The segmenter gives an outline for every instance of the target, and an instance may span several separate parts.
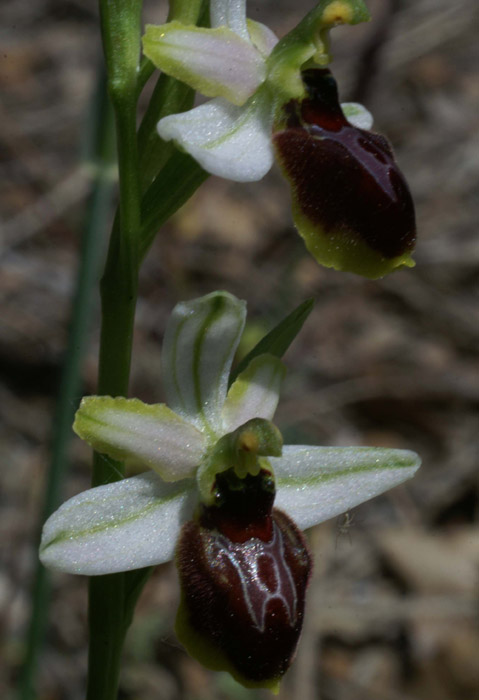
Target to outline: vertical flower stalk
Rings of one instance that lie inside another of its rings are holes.
[[[107,71],[107,84],[115,115],[118,157],[120,201],[119,210],[120,225],[113,228],[105,271],[101,284],[102,319],[98,385],[101,392],[117,395],[126,395],[130,369],[133,328],[137,294],[141,209],[136,128],[137,78],[140,54],[141,0],[101,0],[100,7],[102,37]],[[90,640],[87,700],[113,700],[117,695],[121,651],[127,626],[125,606],[125,575],[121,573],[90,580],[89,593],[89,620]],[[96,486],[117,480],[123,473],[122,463],[107,460],[95,453],[93,468],[92,485]]]

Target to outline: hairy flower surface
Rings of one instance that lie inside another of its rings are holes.
[[[83,399],[74,424],[75,431],[100,453],[149,469],[142,474],[88,490],[67,501],[45,522],[40,551],[41,561],[50,568],[78,574],[99,575],[145,567],[170,560],[176,551],[183,597],[177,627],[184,645],[208,667],[226,669],[247,686],[275,688],[292,658],[300,632],[310,559],[300,531],[341,513],[411,477],[420,464],[417,454],[404,450],[357,447],[282,446],[281,434],[272,422],[285,369],[279,359],[268,354],[255,357],[228,389],[231,365],[245,324],[245,303],[225,292],[217,292],[176,306],[167,325],[162,354],[163,383],[169,405],[147,405],[137,399],[90,397]],[[253,664],[247,646],[255,650]]]
[[[144,52],[158,68],[213,99],[189,111],[164,117],[158,124],[158,132],[163,139],[172,140],[191,155],[210,173],[237,181],[258,181],[270,170],[276,156],[292,188],[294,221],[310,252],[321,264],[373,278],[380,277],[398,267],[414,265],[410,257],[415,241],[415,221],[414,208],[409,190],[385,139],[371,132],[372,117],[364,107],[356,103],[339,104],[336,89],[332,90],[322,68],[329,62],[328,31],[341,22],[353,24],[370,18],[362,0],[322,0],[295,29],[279,41],[267,26],[246,19],[245,0],[211,0],[211,29],[183,25],[176,21],[160,26],[147,26],[143,42]]]

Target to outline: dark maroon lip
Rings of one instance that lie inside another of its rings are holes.
[[[281,678],[292,661],[301,631],[307,586],[310,578],[311,560],[303,535],[287,515],[274,509],[274,482],[270,473],[262,469],[258,475],[239,479],[232,469],[216,477],[217,501],[215,505],[202,507],[196,519],[183,526],[177,549],[177,562],[182,592],[182,616],[194,636],[217,648],[240,677],[254,683],[262,683]],[[183,641],[192,654],[187,635]]]
[[[183,613],[195,635],[217,648],[242,678],[259,683],[281,678],[292,662],[301,631],[304,613],[305,595],[310,576],[311,560],[303,536],[288,516],[278,511],[271,513],[271,536],[268,542],[253,536],[244,542],[233,542],[216,530],[209,530],[192,521],[184,526],[179,542],[177,559],[182,595]]]
[[[348,122],[341,109],[335,81],[329,70],[306,70],[303,75],[307,96],[301,101],[290,101],[284,108],[286,126],[272,136],[281,163],[291,181],[300,210],[313,224],[327,234],[343,235],[361,240],[385,258],[393,258],[413,250],[416,236],[414,204],[407,184],[396,162],[389,142],[381,135],[355,127]]]

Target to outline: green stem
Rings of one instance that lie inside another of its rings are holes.
[[[87,700],[116,700],[117,696],[121,661],[121,654],[126,630],[123,620],[124,598],[124,573],[95,577],[90,579],[89,594],[89,623],[90,637],[88,669]]]
[[[119,225],[113,227],[104,275],[101,282],[102,322],[100,344],[98,393],[126,397],[128,389],[138,284],[139,254],[138,246],[141,222],[141,205],[136,128],[137,87],[140,34],[141,4],[138,0],[100,0],[103,44],[107,68],[109,90],[115,113],[119,176]],[[89,591],[89,626],[90,634],[87,700],[113,700],[117,697],[122,647],[129,619],[125,608],[125,573],[90,578]],[[92,485],[97,486],[121,479],[124,475],[124,464],[94,454]]]
[[[175,147],[172,142],[165,143],[159,136],[156,128],[159,120],[168,115],[189,110],[193,107],[195,92],[187,85],[163,73],[159,76],[141,123],[138,133],[139,154],[142,189],[145,191],[162,168],[175,151]],[[170,8],[167,21],[177,20],[186,25],[195,25],[204,26],[209,20],[209,3],[205,0],[170,0]],[[140,69],[139,83],[141,90],[150,75],[152,63],[144,57]]]
[[[134,318],[137,295],[139,256],[138,240],[141,226],[136,129],[136,102],[122,101],[114,103],[116,119],[120,189],[119,226],[113,227],[104,275],[101,282],[102,316],[98,388],[98,393],[116,396],[127,394],[130,368]],[[111,481],[109,474],[110,468],[99,461],[94,468],[94,485]]]
[[[101,282],[102,322],[100,346],[98,393],[114,396],[126,396],[128,391],[139,268],[144,251],[144,243],[139,244],[143,233],[141,222],[141,188],[147,189],[156,172],[150,164],[157,160],[163,164],[163,144],[156,136],[152,140],[158,115],[164,110],[190,105],[191,95],[179,84],[172,100],[170,94],[174,91],[169,78],[166,86],[158,88],[139,137],[136,133],[136,111],[138,95],[151,74],[151,67],[146,61],[138,67],[141,0],[100,0],[103,44],[107,66],[109,89],[115,112],[118,150],[120,197],[119,213],[114,222],[104,276]],[[90,637],[87,700],[114,700],[117,695],[122,647],[137,599],[150,572],[143,570],[90,578],[89,592],[89,621]],[[121,479],[124,475],[124,465],[97,453],[94,458],[92,485],[96,486]],[[207,7],[205,0],[172,0],[172,13],[187,14],[193,13],[195,21],[202,6]],[[168,197],[156,188],[160,201],[166,198],[182,201],[183,191],[172,195],[171,188]],[[172,211],[171,204],[161,207],[162,213]],[[154,159],[144,155],[151,147],[154,151]],[[143,155],[139,168],[138,141]]]
[[[105,271],[101,284],[102,316],[98,389],[99,393],[117,396],[127,394],[130,368],[138,278],[138,238],[140,230],[140,197],[138,179],[136,139],[136,102],[126,100],[115,103],[120,185],[120,226],[113,229]],[[89,655],[88,700],[106,700],[116,698],[119,676],[121,653],[126,628],[125,619],[125,575],[121,573],[92,578],[90,582],[89,615],[90,642]],[[121,479],[124,474],[124,465],[96,454],[94,459],[92,485],[96,486]]]
[[[80,260],[63,371],[53,424],[52,455],[48,471],[41,523],[59,506],[62,485],[68,462],[67,452],[72,435],[71,428],[81,381],[80,375],[91,318],[93,292],[97,283],[99,266],[104,242],[104,231],[110,214],[112,185],[112,170],[115,152],[114,141],[110,136],[113,128],[113,115],[110,102],[106,93],[104,75],[102,71],[97,83],[92,112],[93,127],[86,156],[95,168],[92,184],[92,192],[88,205],[81,245]],[[22,670],[18,697],[22,700],[28,700],[34,696],[34,688],[40,650],[43,643],[48,614],[50,591],[50,576],[38,559],[34,579],[32,597],[32,613],[27,638],[25,659]]]

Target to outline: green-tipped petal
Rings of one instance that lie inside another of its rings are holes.
[[[256,21],[248,19],[247,24],[250,38],[253,44],[264,57],[268,57],[277,43],[278,43],[278,39],[272,30],[268,26]]]
[[[266,77],[266,68],[263,57],[250,41],[240,37],[233,31],[225,27],[209,29],[183,25],[174,21],[167,24],[158,26],[147,25],[143,43],[144,53],[159,69],[171,76],[186,83],[206,96],[215,97],[224,97],[234,104],[241,105],[251,96]]]
[[[200,298],[179,304],[174,308],[166,329],[162,355],[163,381],[169,404],[175,411],[209,433],[219,435],[222,431],[222,420],[221,413],[226,395],[230,367],[244,326],[246,311],[245,303],[226,292],[215,292]]]
[[[159,473],[165,481],[174,481],[193,476],[204,452],[205,439],[201,432],[163,404],[149,405],[135,399],[104,397],[86,397],[82,401],[75,420],[74,431],[97,451],[119,460],[131,460],[144,465]]]
[[[40,552],[41,562],[49,568],[75,574],[100,575],[135,569],[158,564],[169,560],[173,557],[176,543],[182,524],[191,517],[196,503],[195,484],[194,480],[186,480],[177,484],[165,484],[156,474],[149,473],[85,491],[74,497],[61,506],[46,522],[43,531]]]
[[[284,446],[282,457],[269,459],[276,477],[277,493],[275,506],[288,514],[301,529],[305,529],[336,516],[374,497],[412,477],[420,465],[420,458],[416,453],[406,450],[360,447],[344,447]]]
[[[166,116],[158,122],[158,134],[166,141],[173,140],[196,160],[207,172],[224,178],[242,182],[260,180],[273,165],[273,150],[271,142],[272,114],[270,101],[262,95],[260,90],[242,107],[238,107],[221,98],[212,100],[187,112]]]
[[[262,355],[253,359],[245,371],[240,374],[229,390],[223,410],[223,419],[225,432],[230,432],[254,417],[272,420],[278,403],[281,384],[286,372],[284,365],[279,359],[270,355]]]

